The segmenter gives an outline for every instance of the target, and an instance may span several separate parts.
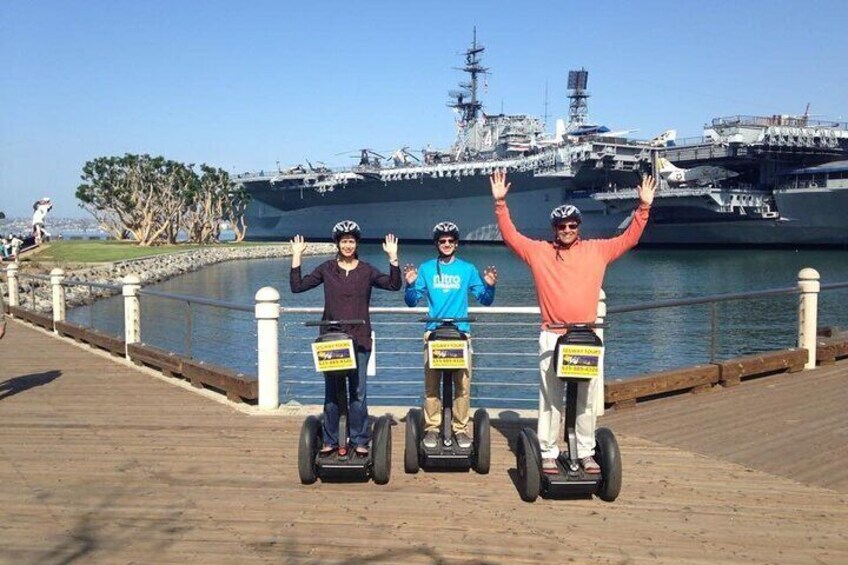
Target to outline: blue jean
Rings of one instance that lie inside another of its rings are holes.
[[[368,428],[368,412],[366,392],[366,366],[371,352],[357,348],[356,354],[357,362],[357,369],[349,372],[347,377],[348,389],[348,419],[350,434],[350,440],[354,447],[367,447],[370,440]],[[340,412],[337,400],[337,384],[339,380],[336,376],[325,377],[325,387],[323,441],[325,446],[339,447],[339,440],[338,433]]]

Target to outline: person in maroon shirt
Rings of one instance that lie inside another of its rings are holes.
[[[304,292],[323,284],[325,300],[322,320],[365,320],[365,325],[342,326],[342,330],[353,337],[357,358],[357,369],[348,378],[350,438],[358,455],[367,455],[369,442],[366,376],[363,369],[367,364],[372,348],[369,310],[372,287],[395,291],[400,290],[402,283],[399,267],[397,238],[391,233],[386,236],[383,249],[388,255],[390,266],[388,275],[358,258],[357,247],[361,234],[359,226],[354,221],[341,221],[333,227],[333,237],[338,249],[336,257],[321,264],[308,275],[301,275],[301,258],[307,244],[302,236],[296,235],[292,241],[292,266],[290,276],[290,288],[293,293]],[[323,442],[322,453],[329,453],[339,447],[338,427],[339,419],[339,409],[336,399],[335,379],[325,379]]]

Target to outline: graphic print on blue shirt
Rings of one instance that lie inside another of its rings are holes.
[[[440,263],[437,270],[437,259],[428,260],[419,267],[417,280],[412,284],[407,285],[404,298],[407,306],[415,306],[426,295],[429,305],[429,316],[433,318],[464,318],[468,316],[468,294],[471,293],[479,303],[485,306],[491,305],[494,301],[495,287],[486,284],[475,266],[456,258],[449,263]],[[456,324],[461,331],[470,333],[470,324],[466,322]],[[438,323],[427,323],[427,330],[434,330]]]

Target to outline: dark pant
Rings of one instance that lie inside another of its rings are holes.
[[[362,446],[366,448],[370,440],[368,429],[368,413],[366,391],[366,366],[371,352],[357,348],[357,369],[348,373],[347,379],[348,387],[348,418],[351,443],[356,447]],[[325,446],[339,446],[339,435],[338,431],[340,410],[337,401],[337,387],[339,380],[336,376],[325,377],[325,390],[323,440]]]

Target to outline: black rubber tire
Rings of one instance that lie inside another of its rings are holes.
[[[491,455],[491,439],[490,421],[488,413],[484,409],[480,408],[475,413],[473,417],[474,437],[474,469],[479,474],[488,474],[490,469]]]
[[[405,472],[409,474],[415,474],[419,471],[420,467],[419,442],[421,438],[419,432],[421,416],[421,409],[410,409],[407,414],[405,428],[404,468]]]
[[[538,498],[541,488],[541,462],[536,458],[539,451],[538,442],[535,432],[525,427],[519,434],[516,452],[518,477],[518,487],[521,498],[527,502],[533,502]]]
[[[308,416],[304,422],[301,429],[298,446],[298,470],[300,479],[302,484],[311,484],[315,482],[317,478],[316,456],[321,442],[321,438],[322,428],[319,419],[315,416]]]
[[[622,470],[620,450],[616,439],[612,431],[607,428],[597,428],[595,436],[596,444],[595,457],[601,469],[602,477],[598,484],[596,491],[597,496],[606,502],[613,502],[619,495],[622,483]]]
[[[391,465],[391,428],[390,421],[385,416],[381,416],[376,421],[374,427],[374,432],[372,444],[372,477],[375,483],[381,485],[386,484],[390,481]]]

